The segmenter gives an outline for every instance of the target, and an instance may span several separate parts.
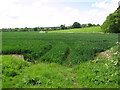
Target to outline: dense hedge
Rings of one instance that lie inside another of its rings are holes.
[[[120,33],[120,8],[118,8],[114,13],[109,15],[106,20],[101,27],[102,31],[106,33]]]

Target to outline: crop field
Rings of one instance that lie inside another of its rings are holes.
[[[93,33],[50,33],[28,32],[3,32],[2,37],[2,49],[3,59],[2,63],[3,81],[3,87],[6,88],[12,87],[23,88],[29,88],[27,87],[34,88],[39,87],[44,88],[48,87],[49,88],[53,87],[58,88],[65,87],[63,88],[70,87],[78,88],[87,87],[103,87],[103,88],[111,86],[112,84],[114,88],[118,87],[117,85],[117,78],[113,79],[112,78],[109,74],[113,75],[115,77],[117,74],[117,68],[116,66],[112,66],[108,68],[104,65],[108,62],[106,58],[104,61],[104,59],[97,63],[94,61],[98,54],[111,48],[115,46],[116,46],[116,42],[118,41],[118,35],[116,34]],[[23,60],[19,58],[13,57],[13,55],[23,55],[24,59],[25,60]],[[105,73],[108,73],[105,80],[104,77]],[[107,70],[111,70],[111,72],[109,72],[107,72]],[[108,64],[111,65],[112,61]],[[101,71],[105,68],[104,72]],[[115,73],[115,75],[111,74],[111,73]],[[114,59],[117,61],[116,57]],[[96,74],[100,72],[98,75]]]
[[[102,33],[102,31],[100,27],[98,26],[96,27],[88,27],[84,28],[72,29],[63,30],[55,31],[50,31],[50,33]]]
[[[5,32],[4,34],[3,32],[2,45],[2,54],[8,55],[13,54],[20,54],[24,55],[24,59],[30,62],[52,62],[61,63],[59,64],[66,63],[70,65],[73,64],[79,64],[82,62],[90,60],[93,60],[96,55],[100,52],[104,51],[116,45],[117,40],[118,36],[117,34],[89,34],[91,33],[85,34],[79,34],[81,33],[72,34],[66,33],[62,34],[54,33],[40,34],[37,32],[17,32],[9,33]]]

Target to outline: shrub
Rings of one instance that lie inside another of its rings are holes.
[[[110,14],[107,18],[107,19],[103,24],[101,27],[102,31],[106,33],[120,33],[120,9],[119,9],[114,12],[116,13]]]

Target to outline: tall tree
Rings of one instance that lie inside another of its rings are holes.
[[[106,33],[120,33],[120,8],[118,9],[114,12],[114,13],[109,15],[106,20],[101,27],[102,31]]]
[[[65,29],[65,25],[62,25],[61,24],[60,29],[64,30]]]
[[[34,31],[37,31],[37,28],[34,28]]]
[[[83,28],[87,27],[87,24],[82,24],[81,27]]]
[[[80,23],[76,22],[74,22],[72,26],[74,28],[81,28],[81,27]]]
[[[100,26],[100,24],[97,24],[97,26]]]
[[[88,23],[88,27],[92,27],[92,24],[90,23]]]

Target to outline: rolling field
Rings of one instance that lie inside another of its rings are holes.
[[[73,29],[61,30],[55,31],[51,31],[48,33],[102,33],[101,28],[99,27],[85,27],[87,28],[83,28]]]
[[[94,56],[95,56],[100,52],[104,51],[116,45],[117,40],[118,36],[117,34],[102,34],[78,33],[71,34],[69,33],[63,33],[65,34],[59,33],[53,33],[41,34],[37,32],[5,32],[4,34],[3,32],[2,45],[2,53],[6,55],[15,54],[20,54],[24,55],[25,60],[35,63],[35,61],[38,62],[55,62],[60,64],[64,64],[67,63],[67,65],[78,64],[79,64],[82,62],[90,60],[94,60]]]
[[[116,76],[118,74],[117,70],[117,56],[113,55],[109,60],[105,58],[101,59],[96,59],[96,58],[100,53],[105,51],[115,46],[116,46],[116,42],[118,41],[118,35],[116,34],[86,33],[50,33],[28,32],[3,32],[2,37],[2,51],[3,57],[2,55],[3,61],[2,65],[3,79],[3,87],[6,88],[12,87],[23,88],[39,88],[37,87],[44,88],[65,88],[69,87],[78,88],[90,87],[88,88],[98,87],[102,88],[111,87],[117,88],[118,86],[117,80],[118,80]],[[23,56],[25,60],[18,58],[12,55],[23,55]],[[117,49],[115,47],[115,51],[113,53],[117,53]],[[107,67],[106,64],[110,66]],[[115,62],[115,65],[111,65],[114,64]]]

